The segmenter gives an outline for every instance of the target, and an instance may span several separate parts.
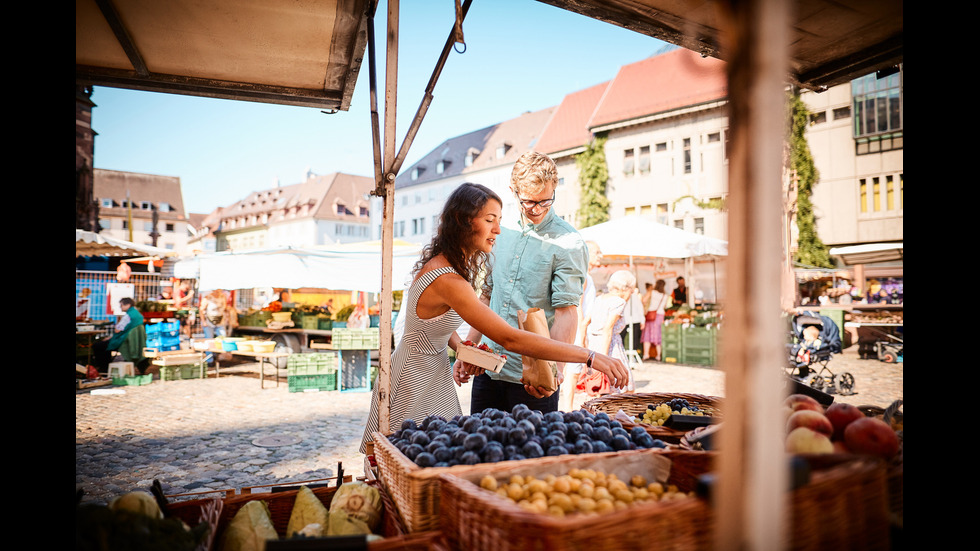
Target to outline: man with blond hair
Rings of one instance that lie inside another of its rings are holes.
[[[578,308],[586,280],[586,272],[589,258],[586,244],[575,228],[555,214],[552,208],[558,182],[557,169],[553,160],[545,154],[531,151],[524,154],[517,160],[512,171],[510,190],[518,201],[519,219],[504,226],[496,241],[492,279],[493,288],[490,297],[484,299],[491,309],[514,327],[518,327],[517,312],[540,307],[546,314],[552,339],[573,344],[578,324]],[[485,372],[477,367],[457,361],[452,370],[457,383],[465,382],[474,374],[471,398],[471,414],[491,408],[509,411],[517,404],[527,404],[530,408],[545,412],[557,411],[560,392],[521,384],[522,363],[520,354],[512,353],[487,338],[486,343],[495,353],[506,355],[508,359],[500,373]],[[483,337],[477,330],[471,329],[467,338],[478,344]],[[564,366],[559,364],[559,383]]]

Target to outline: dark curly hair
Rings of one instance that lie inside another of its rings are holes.
[[[417,275],[428,261],[440,254],[444,255],[452,268],[473,285],[475,290],[480,290],[483,295],[489,296],[492,289],[491,266],[490,255],[479,250],[467,256],[467,241],[473,233],[472,220],[479,216],[486,203],[492,199],[502,205],[502,201],[496,193],[485,186],[473,183],[463,183],[454,190],[447,200],[440,216],[440,222],[432,241],[423,248],[421,256],[413,270],[413,275]],[[485,269],[482,286],[478,288],[476,282],[482,269]]]

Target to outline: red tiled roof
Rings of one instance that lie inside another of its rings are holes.
[[[541,151],[537,146],[537,140],[556,107],[549,107],[538,111],[525,113],[512,119],[499,123],[488,137],[486,141],[486,147],[463,173],[481,170],[500,165],[514,162],[525,152],[531,150]],[[497,157],[497,148],[501,145],[506,145],[506,151],[503,157]]]
[[[603,83],[566,95],[549,122],[535,146],[536,150],[547,154],[551,154],[563,151],[587,144],[592,137],[587,125],[610,81]]]
[[[623,66],[608,87],[604,96],[588,124],[590,128],[716,100],[727,98],[727,80],[725,62],[712,58],[704,58],[689,49],[678,49]]]

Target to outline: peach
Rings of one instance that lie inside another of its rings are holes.
[[[829,419],[820,412],[809,410],[798,410],[788,418],[786,428],[788,433],[799,427],[805,427],[829,437],[833,434],[834,428]]]
[[[852,422],[865,417],[859,408],[851,404],[838,402],[830,405],[826,410],[824,414],[831,422],[834,428],[832,436],[832,440],[842,440],[845,428]]]
[[[786,451],[795,454],[821,454],[834,452],[834,446],[829,437],[806,427],[797,427],[788,434],[785,441]]]
[[[864,417],[848,424],[844,431],[844,441],[848,449],[855,453],[872,455],[888,459],[895,456],[899,450],[900,443],[897,435],[890,425],[879,419],[870,417]]]
[[[822,405],[815,399],[804,394],[791,394],[784,400],[784,404],[789,407],[794,411],[797,411],[802,409],[815,411],[823,413],[824,409]]]

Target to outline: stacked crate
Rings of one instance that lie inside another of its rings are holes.
[[[289,392],[324,391],[337,390],[338,355],[334,352],[325,352],[321,353],[313,353],[291,354],[287,359],[287,376]]]
[[[380,329],[376,327],[371,328],[360,329],[348,328],[337,328],[332,330],[332,345],[334,349],[341,350],[371,350],[378,349],[380,345]]]
[[[176,350],[180,349],[180,324],[179,320],[173,320],[147,324],[146,329],[147,336],[146,343],[146,347],[155,349],[161,352]]]

